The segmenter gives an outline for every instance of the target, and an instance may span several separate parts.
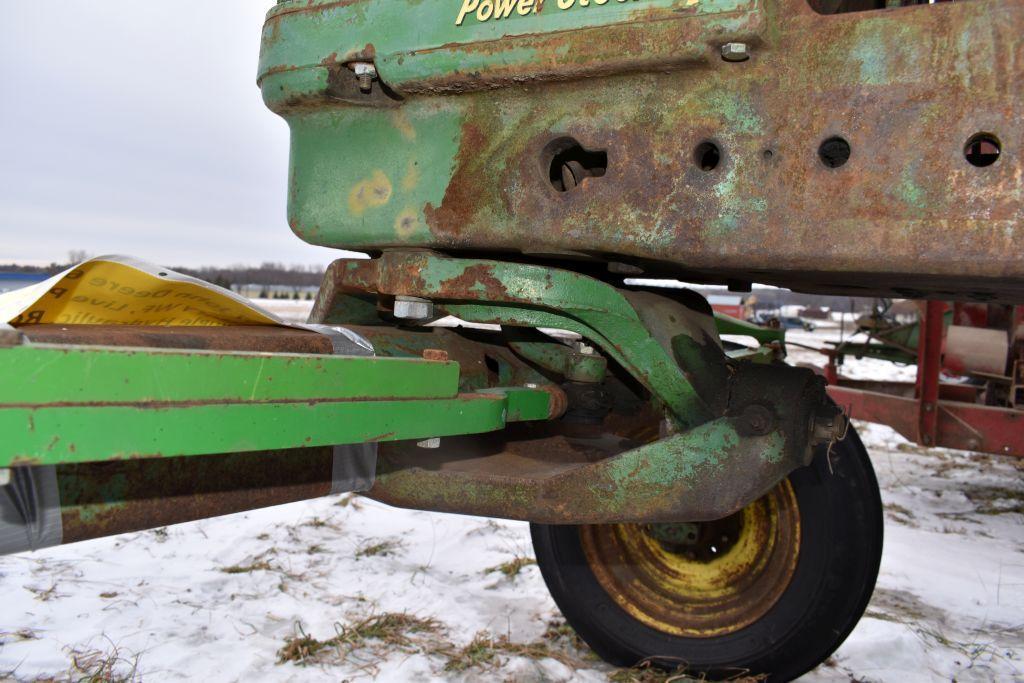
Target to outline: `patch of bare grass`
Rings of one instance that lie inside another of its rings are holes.
[[[1024,514],[1024,490],[1000,486],[969,485],[963,488],[964,495],[976,506],[975,512],[984,515],[995,515],[1011,513]]]
[[[43,602],[47,602],[58,598],[67,597],[63,594],[58,592],[58,587],[56,581],[48,588],[44,588],[32,586],[25,586],[26,590],[34,594],[36,599]]]
[[[346,624],[335,624],[335,636],[322,640],[316,639],[306,633],[300,624],[296,624],[296,634],[288,639],[278,652],[278,663],[294,662],[299,665],[344,663],[356,652],[362,651],[376,659],[383,659],[390,652],[399,651],[407,653],[433,651],[438,645],[432,640],[444,632],[443,624],[432,618],[423,618],[403,613],[383,613],[374,615]]]
[[[33,640],[37,640],[41,637],[35,631],[29,628],[23,628],[13,631],[0,631],[0,646],[12,642],[20,642]]]
[[[395,538],[387,538],[383,539],[368,539],[360,544],[355,553],[355,557],[359,559],[379,556],[384,557],[392,556],[396,554],[405,547],[405,543],[401,539]]]
[[[533,660],[553,659],[571,667],[578,663],[576,658],[561,650],[553,648],[550,642],[543,639],[529,643],[516,643],[506,636],[494,637],[485,632],[480,632],[466,645],[453,651],[446,653],[447,659],[444,670],[450,672],[462,672],[471,669],[495,669],[506,664],[506,657],[522,657]]]
[[[483,571],[484,575],[497,572],[502,574],[510,581],[515,579],[519,574],[523,568],[538,564],[534,558],[523,555],[518,555],[510,560],[495,566],[489,567]]]
[[[618,670],[608,678],[614,683],[686,683],[697,682],[702,683],[708,680],[703,674],[694,675],[687,672],[685,666],[681,666],[673,670],[665,670],[658,667],[649,661],[645,661],[632,668]],[[743,672],[739,672],[731,676],[717,680],[735,683],[755,683],[766,680],[767,676],[763,674],[753,675]]]
[[[276,569],[271,563],[265,560],[254,560],[247,564],[239,564],[218,568],[222,573],[231,574],[250,574],[257,571],[272,571]]]
[[[66,647],[65,651],[70,659],[70,665],[66,671],[58,675],[32,679],[37,682],[58,683],[130,683],[143,680],[139,668],[140,655],[127,652],[107,639],[110,646],[105,649],[99,649],[91,647]],[[12,679],[19,680],[15,674]]]

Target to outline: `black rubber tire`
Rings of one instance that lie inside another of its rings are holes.
[[[845,440],[834,445],[830,459],[822,447],[810,466],[794,471],[788,478],[795,492],[801,520],[801,547],[792,580],[774,606],[759,620],[733,633],[709,638],[689,638],[662,633],[638,621],[616,604],[599,584],[585,559],[578,526],[532,524],[531,529],[536,558],[547,586],[569,624],[598,655],[611,664],[629,667],[645,661],[672,670],[684,663],[685,672],[714,679],[733,677],[739,674],[766,674],[770,681],[789,681],[818,666],[838,648],[859,621],[873,592],[881,557],[883,538],[883,514],[877,482],[867,451],[851,426]]]

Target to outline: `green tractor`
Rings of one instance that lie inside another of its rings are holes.
[[[650,287],[649,280],[674,279],[744,288],[755,282],[808,291],[870,296],[1014,303],[1024,300],[1024,160],[1024,62],[1017,47],[1024,30],[1024,1],[990,0],[917,5],[843,0],[281,0],[266,16],[258,78],[265,103],[291,126],[289,225],[307,243],[369,254],[330,265],[307,326],[242,324],[227,317],[190,326],[67,324],[59,315],[20,319],[0,336],[0,460],[7,495],[0,504],[0,550],[12,552],[352,490],[395,506],[529,521],[539,568],[566,620],[603,659],[624,667],[646,662],[713,678],[744,673],[789,681],[822,663],[852,631],[872,595],[882,549],[882,513],[877,482],[866,450],[817,373],[785,364],[785,345],[776,332],[717,318],[704,298],[692,290]],[[758,338],[750,349],[722,345],[719,330]]]

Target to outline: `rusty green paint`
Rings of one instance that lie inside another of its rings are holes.
[[[762,494],[793,469],[804,463],[805,452],[789,447],[780,429],[762,436],[740,435],[734,418],[720,418],[683,433],[606,458],[538,476],[525,473],[514,477],[433,467],[420,469],[391,463],[384,454],[371,497],[399,506],[493,516],[547,523],[594,523],[640,521],[698,521],[726,516]]]
[[[289,224],[305,240],[332,247],[369,250],[418,245],[442,250],[513,251],[532,259],[632,262],[652,275],[671,275],[694,281],[749,280],[811,290],[918,297],[939,292],[963,298],[1019,300],[1024,294],[1024,262],[1015,257],[1024,232],[1024,128],[1024,68],[1012,49],[1024,29],[1022,0],[980,0],[821,16],[801,0],[685,4],[635,0],[620,18],[600,6],[561,15],[549,6],[537,19],[454,27],[454,4],[362,0],[343,3],[285,3],[271,12],[264,35],[260,80],[267,104],[287,119],[293,133]],[[550,187],[544,149],[562,136],[608,154],[608,171],[563,194]],[[396,97],[361,96],[344,64],[355,58],[374,61]],[[993,166],[975,169],[963,159],[962,144],[980,130],[997,134],[1005,152]],[[854,152],[845,167],[828,169],[817,157],[818,144],[832,134],[846,137]],[[372,206],[347,201],[378,170],[391,186]],[[712,139],[723,153],[717,169],[703,172],[694,162],[694,148]],[[724,62],[717,50],[726,41],[746,41],[753,57],[742,63]]]
[[[519,355],[545,369],[558,374],[571,381],[591,383],[598,383],[604,380],[607,368],[607,361],[598,354],[583,354],[565,344],[557,342],[513,341],[508,345]]]
[[[260,81],[275,81],[282,77],[327,71],[333,66],[359,60],[373,60],[386,83],[400,89],[442,87],[444,79],[460,74],[480,80],[501,78],[516,71],[534,72],[540,64],[564,69],[570,64],[576,71],[598,70],[606,61],[653,60],[668,54],[668,45],[658,46],[658,37],[684,33],[687,39],[671,41],[677,61],[684,56],[692,58],[700,53],[699,37],[732,31],[757,19],[757,0],[615,0],[560,9],[555,1],[534,3],[526,15],[513,10],[505,16],[479,21],[476,11],[462,15],[463,0],[448,3],[359,0],[352,2],[307,2],[299,0],[279,4],[268,13],[264,29],[259,70]],[[575,49],[579,34],[597,31],[643,38],[645,51],[635,48],[625,53],[594,44],[587,50]],[[517,1],[499,0],[498,5],[518,5]],[[690,48],[681,56],[681,42]]]
[[[371,260],[337,261],[330,267],[325,279],[333,282],[329,292],[363,291],[392,296],[409,295],[428,298],[446,312],[468,322],[491,323],[513,326],[562,329],[580,334],[618,362],[661,401],[679,425],[690,426],[709,420],[712,415],[707,403],[697,394],[686,373],[698,372],[700,368],[680,368],[668,349],[652,336],[633,306],[618,289],[601,281],[569,271],[539,266],[475,259],[456,259],[425,252],[403,252],[393,251]]]

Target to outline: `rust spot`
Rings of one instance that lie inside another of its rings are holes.
[[[425,360],[436,361],[448,361],[449,357],[448,352],[442,349],[425,349],[422,354],[422,356]]]

